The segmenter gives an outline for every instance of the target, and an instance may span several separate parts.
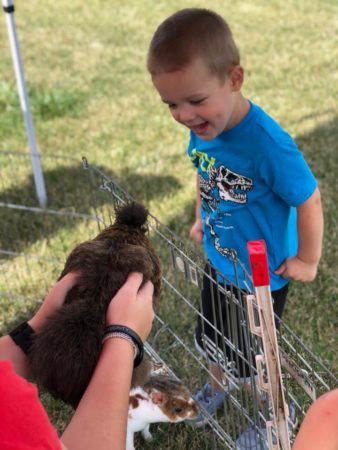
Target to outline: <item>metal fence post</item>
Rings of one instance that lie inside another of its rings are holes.
[[[23,65],[21,60],[19,44],[16,31],[14,16],[14,4],[13,0],[3,0],[3,9],[5,13],[11,50],[12,57],[17,84],[21,107],[25,124],[32,165],[36,191],[39,203],[41,207],[45,207],[47,202],[47,197],[43,175],[41,167],[41,160],[36,141],[34,129],[24,75]]]

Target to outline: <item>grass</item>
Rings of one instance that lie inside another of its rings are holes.
[[[42,153],[50,207],[77,210],[91,214],[91,194],[78,169],[83,154],[121,182],[128,191],[147,205],[154,215],[180,235],[186,237],[194,215],[194,171],[185,154],[188,133],[173,122],[154,90],[145,68],[147,46],[155,28],[167,15],[184,6],[206,6],[203,1],[171,1],[137,0],[101,2],[97,0],[85,3],[78,0],[53,2],[30,1],[16,3],[16,20],[39,147]],[[291,328],[326,362],[336,370],[337,326],[337,216],[336,199],[337,149],[337,114],[336,101],[338,94],[336,63],[338,55],[335,37],[337,6],[333,1],[306,0],[221,2],[217,0],[211,6],[229,21],[240,49],[246,73],[244,94],[260,105],[286,128],[297,141],[319,182],[325,214],[325,234],[323,255],[317,279],[309,285],[293,283],[284,318]],[[50,249],[55,257],[61,258],[80,238],[87,237],[90,230],[84,224],[58,220],[32,220],[32,216],[1,210],[0,240],[2,248],[13,249],[40,256]],[[0,63],[0,150],[28,150],[20,111],[6,31],[5,20],[1,16],[0,23],[1,58]],[[32,205],[35,201],[29,170],[29,159],[0,153],[0,200]],[[155,441],[158,448],[190,448],[202,448],[183,425],[171,440],[172,429],[161,425]],[[25,287],[28,296],[35,293],[30,281],[35,278],[41,297],[46,287],[57,275],[48,265],[43,281],[38,268],[32,270],[29,277],[21,274],[15,284]],[[34,303],[2,301],[0,325],[3,331],[18,316],[32,310]],[[50,414],[61,430],[68,410],[44,397]],[[21,262],[12,258],[5,261],[7,279],[0,291],[15,279]]]

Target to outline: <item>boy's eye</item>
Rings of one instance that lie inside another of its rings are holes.
[[[190,100],[190,103],[193,105],[198,105],[202,103],[205,99],[203,97],[202,99],[192,100]]]
[[[175,109],[177,107],[176,104],[168,104],[169,109]]]

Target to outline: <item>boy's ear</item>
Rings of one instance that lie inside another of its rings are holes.
[[[229,76],[230,79],[233,92],[239,91],[241,88],[244,81],[244,70],[242,66],[239,65],[235,65],[231,70]]]

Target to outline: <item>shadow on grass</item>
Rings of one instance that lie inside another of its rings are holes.
[[[338,164],[337,153],[338,131],[338,116],[333,120],[317,128],[310,133],[297,137],[296,141],[302,151],[318,181],[323,209],[325,226],[324,233],[324,250],[322,260],[319,266],[330,272],[337,267],[337,247],[335,238],[336,234],[337,212],[337,182]]]
[[[112,200],[109,192],[99,190],[102,183],[102,176],[90,177],[91,171],[86,171],[78,166],[57,166],[59,167],[44,171],[44,175],[48,200],[47,210],[54,210],[70,213],[64,216],[50,214],[46,211],[30,211],[26,209],[21,210],[4,207],[0,207],[1,218],[0,233],[0,249],[4,249],[19,252],[26,246],[35,242],[42,238],[50,237],[56,234],[60,228],[71,229],[75,223],[84,219],[71,214],[75,212],[94,216],[94,207],[99,208],[104,205],[109,209],[110,203],[113,210]],[[126,171],[121,175],[117,175],[105,168],[101,168],[102,172],[121,186],[140,202],[146,204],[155,197],[159,197],[170,194],[177,190],[180,186],[177,180],[170,176],[138,175]],[[32,176],[30,176],[25,184],[19,186],[11,187],[0,192],[0,202],[27,206],[33,208],[38,206]]]
[[[336,187],[337,161],[338,121],[338,115],[333,120],[316,128],[309,133],[299,136],[295,139],[297,144],[304,154],[306,159],[309,163],[315,175],[318,179],[320,183],[329,183],[328,187],[330,196],[334,196]]]

